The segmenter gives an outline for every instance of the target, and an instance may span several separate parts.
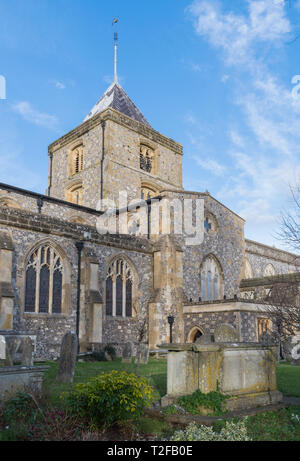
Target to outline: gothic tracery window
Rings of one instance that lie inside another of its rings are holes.
[[[263,276],[265,277],[272,276],[276,275],[276,271],[273,265],[271,264],[267,264],[264,270]]]
[[[133,295],[133,275],[132,270],[126,260],[120,258],[112,262],[107,272],[106,281],[106,315],[116,317],[133,317],[133,307],[132,303]]]
[[[32,253],[28,259],[26,267],[25,296],[25,313],[37,313],[60,314],[62,311],[62,299],[63,277],[63,265],[61,257],[52,246],[46,245],[38,248]]]
[[[147,146],[143,145],[141,145],[140,150],[140,168],[145,171],[149,173],[153,172],[154,164],[154,150]]]
[[[218,263],[213,256],[208,256],[204,261],[201,268],[201,297],[202,301],[212,301],[221,299],[223,291],[223,278],[221,270]]]

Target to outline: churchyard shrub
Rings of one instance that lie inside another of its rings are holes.
[[[110,427],[114,422],[122,421],[134,418],[142,414],[145,407],[149,406],[153,398],[153,391],[152,387],[148,385],[145,378],[139,378],[132,374],[122,371],[120,372],[115,370],[108,373],[104,373],[96,377],[90,379],[87,383],[75,385],[72,392],[65,396],[68,405],[71,411],[85,418],[89,421],[96,425],[103,424]]]
[[[4,419],[7,424],[18,421],[23,421],[27,420],[32,417],[36,409],[36,405],[31,395],[24,392],[18,392],[17,394],[5,402],[4,409]]]
[[[215,415],[219,415],[224,414],[224,403],[231,397],[222,394],[218,391],[214,391],[207,394],[202,393],[199,389],[197,391],[190,395],[185,396],[178,398],[178,404],[185,409],[186,413],[197,414],[201,414],[201,409],[209,409]]]
[[[220,432],[215,432],[212,427],[202,426],[198,426],[194,423],[189,424],[184,430],[180,430],[176,431],[170,439],[170,441],[237,441],[250,441],[250,440],[247,434],[247,429],[244,421],[242,420],[237,423],[231,422],[226,422],[225,427],[222,428]]]

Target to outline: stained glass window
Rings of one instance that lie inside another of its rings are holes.
[[[212,301],[221,299],[223,295],[223,279],[221,270],[219,265],[213,256],[208,256],[202,264],[201,269],[201,295],[202,301]]]
[[[133,280],[131,268],[125,260],[120,258],[112,262],[107,272],[106,285],[106,313],[108,316],[121,317],[132,317],[132,294]]]
[[[60,257],[54,249],[54,248],[48,245],[44,245],[37,249],[29,256],[26,269],[25,292],[25,312],[30,313],[37,313],[48,314],[55,313],[57,314],[62,312],[62,300],[63,278],[63,266]]]

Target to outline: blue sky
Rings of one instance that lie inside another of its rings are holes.
[[[155,129],[184,144],[184,185],[187,190],[208,191],[220,201],[246,219],[246,237],[268,244],[282,246],[275,238],[280,211],[291,206],[289,185],[295,185],[300,176],[300,91],[296,88],[300,80],[300,0],[189,0],[140,1],[135,0],[107,2],[96,0],[0,0],[0,74],[7,79],[7,100],[0,100],[0,181],[44,193],[47,186],[48,166],[47,145],[79,124],[113,80],[113,64],[112,19],[119,15],[119,76],[121,84]]]

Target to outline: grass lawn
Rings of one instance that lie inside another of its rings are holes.
[[[282,363],[277,366],[277,382],[278,388],[283,394],[287,396],[300,397],[300,366],[293,366],[287,363]]]
[[[297,420],[298,417],[300,422],[300,406],[295,406],[273,412],[268,412],[253,416],[247,418],[246,423],[248,434],[251,440],[260,441],[290,441],[295,440],[300,441],[300,424]],[[134,373],[138,372],[134,363],[128,364],[123,364],[120,358],[112,362],[77,362],[74,383],[86,382],[89,378],[96,376],[102,372],[108,372],[112,370],[126,371]],[[139,365],[139,375],[147,378],[148,383],[154,388],[156,401],[166,394],[167,368],[167,364],[166,360],[151,358],[148,365]],[[286,363],[282,363],[277,366],[277,373],[278,389],[285,395],[289,396],[300,397],[300,367],[295,367]],[[62,407],[64,403],[60,396],[63,392],[71,390],[72,385],[56,383],[57,362],[47,362],[49,369],[46,373],[43,387],[45,400],[51,405],[57,407]],[[170,434],[175,430],[167,421],[163,421],[147,416],[143,416],[137,423],[136,428],[140,434],[143,434],[153,440],[153,436],[165,438],[167,433]],[[14,440],[14,434],[9,435],[4,431],[0,432],[0,440],[7,440],[8,435],[10,440]],[[226,422],[217,422],[214,426],[215,430],[219,430]]]
[[[114,370],[125,371],[131,373],[136,373],[136,366],[133,362],[130,364],[126,364],[122,363],[121,359],[117,359],[112,362],[93,362],[77,363],[74,379],[74,383],[84,383],[90,378],[103,372],[107,372]],[[167,393],[166,383],[167,369],[167,364],[166,360],[150,358],[148,365],[139,365],[139,372],[140,376],[146,377],[149,385],[153,387],[155,391],[154,396],[156,401],[158,399]],[[56,383],[56,375],[58,364],[57,362],[48,362],[46,363],[50,368],[45,374],[44,391],[54,405],[60,406],[62,403],[60,396],[61,392],[70,391],[73,385],[67,384]]]

